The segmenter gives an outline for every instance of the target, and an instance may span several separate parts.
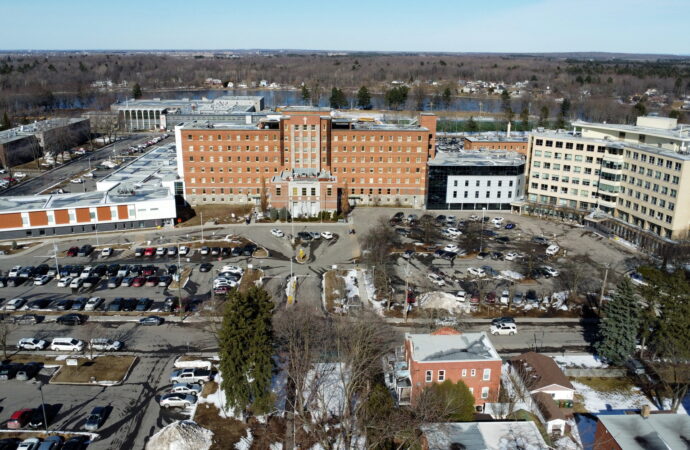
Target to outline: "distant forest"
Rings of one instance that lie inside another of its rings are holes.
[[[356,53],[344,55],[329,55],[325,53],[244,53],[235,58],[209,53],[139,53],[135,52],[65,53],[0,54],[0,115],[6,112],[13,119],[72,113],[86,105],[88,109],[107,109],[117,96],[117,89],[106,91],[92,87],[93,82],[109,80],[116,84],[126,80],[128,88],[122,87],[118,96],[129,95],[134,84],[140,84],[144,97],[154,97],[156,90],[180,88],[203,88],[206,78],[250,84],[265,80],[285,86],[299,87],[304,83],[313,98],[330,93],[335,86],[351,99],[360,87],[366,86],[369,92],[382,94],[390,90],[394,79],[410,86],[409,98],[402,108],[415,110],[422,96],[442,96],[447,89],[453,95],[459,95],[458,80],[480,80],[510,84],[527,80],[531,81],[519,103],[531,102],[534,117],[546,106],[554,117],[559,110],[555,99],[566,98],[571,102],[570,113],[594,121],[630,121],[636,113],[654,111],[664,115],[680,116],[678,101],[690,93],[690,59],[676,58],[649,60],[618,57],[576,58],[525,55],[417,54]],[[649,100],[643,94],[649,89],[656,89],[659,95]]]

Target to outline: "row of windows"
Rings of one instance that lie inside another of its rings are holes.
[[[241,184],[246,181],[246,183],[255,183],[257,184],[261,182],[261,178],[253,178],[249,177],[245,179],[241,177],[236,178],[232,177],[224,178],[226,177],[202,177],[198,179],[198,183],[196,177],[191,177],[189,180],[189,184],[206,184],[207,182],[210,184],[235,184],[233,183]],[[382,184],[421,184],[421,180],[417,178],[413,179],[407,178],[385,178],[378,177],[375,182],[375,178],[368,178],[368,183],[366,178],[359,178],[359,183],[363,184],[367,183],[371,184],[375,183]],[[351,178],[351,183],[357,183],[357,178]]]
[[[659,199],[654,196],[650,196],[649,194],[638,191],[634,191],[631,189],[627,189],[627,195],[636,199],[651,203],[653,205],[657,205],[663,208],[667,208],[671,211],[675,211],[675,202],[668,202],[663,199]]]
[[[343,135],[341,136],[335,135],[332,140],[337,141],[347,142],[349,137],[351,141],[355,142],[359,141],[364,142],[368,141],[372,142],[376,141],[376,135]],[[253,140],[258,142],[262,136],[264,141],[270,140],[272,135],[272,140],[278,140],[278,132],[273,132],[269,134],[244,134],[244,140],[247,141]],[[395,136],[391,134],[387,137],[389,142],[397,141],[398,142],[412,142],[414,136],[405,136],[399,135]],[[196,140],[201,141],[214,141],[214,139],[218,141],[223,141],[223,135],[219,134],[215,135],[207,135],[205,138],[204,135],[196,135]],[[306,131],[310,126],[312,131],[316,131],[316,125],[293,125],[293,130],[297,131],[301,129]],[[225,136],[225,140],[230,141],[234,140],[237,141],[242,141],[242,134],[237,134],[233,135],[229,134]],[[382,135],[378,135],[378,142],[384,142],[386,138]],[[187,134],[187,140],[192,141],[195,139],[193,134]],[[422,136],[418,135],[416,140],[422,142]]]
[[[201,188],[200,190],[202,194],[209,194],[213,195],[220,194],[232,194],[249,195],[253,192],[260,195],[261,193],[261,188],[246,188],[241,187],[237,188]],[[377,188],[350,188],[350,195],[373,195],[376,193],[379,195],[401,195],[401,189],[381,188],[375,189]],[[281,196],[282,192],[281,187],[276,187],[276,196]],[[198,194],[199,189],[195,188],[191,188],[190,192],[194,195]],[[331,188],[328,188],[326,195],[331,196]],[[403,202],[408,203],[409,198],[405,198]],[[293,196],[297,196],[298,194],[294,192],[295,187],[293,190]],[[234,200],[231,196],[228,201],[232,202]],[[207,198],[203,198],[203,202],[207,202]],[[211,201],[215,202],[216,198],[212,198]],[[224,197],[219,199],[223,201]],[[411,191],[407,190],[408,194]],[[308,194],[301,194],[306,196]]]
[[[573,149],[581,151],[585,149],[585,144],[580,143],[574,144],[571,142],[555,141],[555,146],[553,140],[535,139],[535,145],[542,146],[560,148]],[[597,152],[601,153],[605,152],[606,148],[604,145],[596,147]],[[595,151],[595,146],[590,144],[586,145],[586,150],[591,152]]]
[[[670,174],[659,171],[654,171],[648,168],[646,169],[641,166],[632,165],[630,170],[634,173],[637,173],[641,175],[645,175],[650,178],[652,177],[656,179],[663,179],[664,182],[671,182],[678,185],[680,180],[678,176],[671,176]],[[630,178],[634,180],[634,176]]]
[[[264,141],[274,140],[274,141],[278,140],[278,133],[274,133],[268,134],[262,134]],[[230,141],[241,141],[242,137],[240,134],[234,135],[227,134],[225,140]],[[259,134],[247,135],[245,133],[244,138],[245,141],[250,141],[252,135],[254,141],[259,141],[261,136]],[[224,137],[220,134],[216,135],[216,141],[222,141]],[[192,141],[194,140],[194,135],[188,133],[187,140]],[[198,135],[196,140],[200,141],[204,141],[205,139],[203,135]],[[206,141],[214,141],[214,135],[208,135]]]
[[[475,180],[475,187],[481,187],[481,180]],[[491,181],[490,179],[486,181],[486,187],[491,187],[492,185],[492,179]],[[502,188],[503,184],[503,180],[497,180],[497,186]],[[468,181],[470,180],[464,180],[464,185],[465,187],[469,187],[470,182]],[[453,183],[453,187],[458,187],[458,180],[454,180]],[[513,180],[509,180],[508,186],[513,188]],[[519,185],[519,181],[518,179],[518,183]]]
[[[491,375],[491,369],[487,368],[483,369],[482,378],[483,381],[490,381]],[[433,382],[433,370],[426,370],[425,377],[425,382]],[[446,370],[438,370],[438,376],[437,381],[441,382],[445,381]],[[468,377],[468,369],[461,369],[461,377]],[[476,377],[476,369],[469,369],[469,377]]]
[[[549,180],[556,182],[562,182],[566,183],[569,182],[578,186],[580,183],[585,186],[590,186],[590,180],[586,179],[580,180],[580,178],[575,177],[571,178],[568,176],[554,175],[550,175],[546,173],[541,174],[537,172],[533,172],[530,176],[534,179],[540,179]],[[537,183],[532,183],[533,188]]]
[[[360,157],[358,161],[362,163],[371,162],[384,162],[393,163],[395,162],[400,163],[404,162],[406,163],[410,163],[411,159],[409,156],[404,158],[400,156],[394,159],[393,157],[387,157],[385,162],[384,157],[380,156],[376,159],[372,156],[367,159],[366,157]],[[347,163],[349,159],[346,157],[338,158],[340,157],[333,157],[333,162],[336,163],[340,162]],[[353,156],[349,158],[351,163],[356,163],[358,158]],[[414,162],[419,163],[423,162],[421,157],[416,157]]]
[[[581,155],[575,155],[568,153],[563,154],[558,152],[554,153],[548,151],[542,152],[537,150],[533,153],[535,157],[553,158],[553,159],[569,161],[573,160],[578,162],[594,163],[594,157],[585,156]],[[596,162],[600,165],[602,158],[597,158]]]
[[[682,164],[679,162],[674,162],[670,160],[665,160],[662,158],[644,154],[645,153],[632,152],[626,149],[625,154],[627,158],[633,157],[631,158],[636,161],[647,162],[650,164],[655,164],[660,167],[664,167],[664,166],[668,169],[672,168],[676,171],[682,171]]]
[[[645,181],[639,178],[636,178],[632,176],[629,177],[623,174],[622,180],[632,185],[635,185],[639,187],[643,187],[648,190],[650,189],[654,192],[660,192],[664,195],[670,195],[675,198],[677,195],[677,190],[669,188],[665,186],[661,186],[656,183],[652,183],[649,181]],[[676,181],[674,184],[678,184]]]
[[[565,172],[570,172],[571,170],[575,173],[583,173],[587,175],[594,173],[597,177],[599,173],[599,169],[594,169],[585,167],[584,169],[579,166],[564,165],[558,164],[552,164],[544,161],[543,167],[544,169],[555,170],[561,170]],[[533,161],[533,167],[538,168],[542,168],[542,165],[540,161]]]
[[[495,198],[491,195],[491,191],[486,191],[486,194],[484,198],[486,199]],[[479,190],[474,192],[474,196],[475,200],[480,198],[480,194]],[[456,199],[457,197],[458,199],[458,191],[453,191],[452,198]],[[500,198],[503,196],[502,195],[501,191],[497,191],[495,197],[496,198]],[[464,190],[463,195],[463,199],[464,197],[466,199],[470,197],[468,196],[469,192]],[[507,191],[507,198],[512,198],[512,191]]]
[[[233,146],[224,147],[220,145],[216,147],[212,146],[208,146],[208,151],[214,152],[217,151],[221,152],[225,151],[230,152],[234,150],[237,151],[262,151],[266,152],[271,151],[270,146],[263,146],[263,151],[259,145],[253,147],[249,146],[237,146],[233,148]],[[201,152],[205,152],[207,150],[206,147],[202,145],[197,148],[197,151]],[[188,152],[194,152],[196,148],[192,145],[188,145]],[[278,151],[279,147],[274,145],[272,151]]]
[[[350,135],[351,141],[357,142],[359,136],[359,141],[363,142],[367,142],[367,135]],[[348,140],[348,135],[338,136],[338,135],[333,136],[333,141],[338,142],[338,141],[347,142]],[[398,142],[403,142],[403,136],[399,135],[394,139],[395,136],[391,134],[388,137],[388,141],[391,142],[397,141]],[[368,141],[372,142],[376,141],[376,136],[370,134]],[[412,136],[406,136],[405,139],[406,142],[412,142]],[[383,135],[380,135],[378,141],[383,143],[385,140]],[[417,136],[417,141],[420,142],[422,141],[422,135]]]
[[[660,221],[664,219],[666,223],[671,224],[673,219],[673,215],[664,214],[663,212],[650,208],[645,207],[647,206],[642,206],[637,203],[633,203],[628,200],[624,202],[623,199],[618,198],[618,202],[622,207],[623,203],[626,207],[631,208],[632,206],[633,211],[638,211],[642,214],[648,215],[648,216]]]
[[[540,184],[536,183],[531,183],[531,189],[539,189],[543,191],[549,191],[553,193],[568,194],[575,196],[579,195],[583,197],[596,197],[596,193],[585,190],[584,189],[580,190],[563,186],[559,187],[555,185]]]

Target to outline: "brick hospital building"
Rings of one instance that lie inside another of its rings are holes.
[[[369,118],[339,117],[330,108],[300,107],[287,107],[254,123],[248,120],[246,124],[199,121],[185,123],[175,128],[180,177],[184,180],[184,196],[190,204],[260,204],[262,189],[266,189],[269,206],[275,208],[287,207],[294,216],[316,215],[322,210],[339,210],[346,193],[350,204],[424,206],[426,195],[427,163],[435,154],[436,115],[422,113],[417,120],[401,125]]]

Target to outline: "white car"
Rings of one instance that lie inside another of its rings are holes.
[[[187,394],[177,393],[172,393],[170,394],[166,394],[162,396],[160,402],[160,406],[164,408],[177,407],[187,408],[193,406],[197,401],[196,396]]]
[[[462,235],[462,233],[459,229],[451,227],[450,228],[446,228],[444,231],[449,235],[453,237],[457,237],[461,235]]]
[[[508,290],[503,290],[499,302],[504,305],[508,305],[510,301],[510,294]]]
[[[514,252],[509,252],[504,255],[504,259],[507,261],[513,261],[520,257],[520,256],[518,253]]]
[[[21,298],[14,298],[7,302],[7,303],[4,308],[4,309],[9,311],[12,310],[12,311],[17,310],[22,307],[25,303],[25,299]]]
[[[90,277],[92,272],[93,268],[92,266],[85,266],[81,273],[79,277],[80,278],[84,279]]]
[[[282,230],[274,228],[275,229],[271,229],[271,234],[276,237],[281,238],[285,236],[284,232]]]
[[[170,256],[176,256],[178,251],[177,247],[172,246],[167,248],[167,255]]]
[[[493,335],[507,335],[511,336],[517,334],[517,328],[515,323],[505,322],[493,324],[490,327],[490,333]]]
[[[320,233],[323,238],[328,240],[333,239],[334,236],[332,232],[325,231]]]
[[[84,310],[87,311],[93,311],[97,309],[103,302],[103,299],[99,297],[91,297],[93,298],[89,298],[85,305]]]
[[[164,247],[158,247],[156,251],[156,255],[159,256],[165,256],[167,252],[167,249]]]
[[[74,289],[78,289],[82,287],[84,280],[83,278],[76,278],[72,280],[72,281],[69,285],[70,288]]]
[[[73,277],[67,276],[58,280],[57,285],[59,287],[69,287],[73,279]]]
[[[243,274],[243,270],[241,267],[232,265],[224,265],[220,270],[221,274],[223,272],[227,272],[236,274],[241,275]]]
[[[80,184],[84,183],[84,180],[81,178],[70,179],[70,183],[76,184]]]
[[[559,271],[549,266],[543,266],[542,269],[546,272],[552,277],[556,277],[559,275]]]
[[[17,344],[17,348],[24,350],[42,350],[46,348],[48,344],[45,340],[34,338],[21,338]]]
[[[13,266],[11,270],[9,271],[8,276],[9,277],[18,277],[20,272],[22,268],[22,266]]]
[[[88,172],[83,175],[83,177],[88,178],[94,178],[94,176],[93,172]]]
[[[445,281],[438,275],[434,273],[430,273],[426,275],[428,276],[427,277],[430,281],[438,286],[445,286]]]
[[[185,246],[180,246],[179,249],[179,255],[181,256],[185,256],[189,253],[190,249],[189,247]]]
[[[495,225],[500,225],[504,222],[504,218],[502,217],[496,217],[492,219],[492,223]]]
[[[17,172],[13,174],[13,177],[17,179],[22,179],[26,177],[27,175],[25,173],[21,172]]]
[[[484,277],[485,275],[485,273],[483,269],[474,267],[471,267],[467,269],[467,270],[470,275],[477,277]]]
[[[633,271],[627,274],[627,275],[630,279],[632,283],[637,284],[643,286],[648,286],[649,283],[646,281],[640,273]]]
[[[103,248],[100,254],[101,257],[108,257],[113,255],[113,249],[109,247]]]
[[[467,298],[467,294],[465,291],[461,290],[456,293],[456,298],[458,302],[466,302]]]
[[[34,279],[34,285],[41,286],[46,284],[53,278],[47,275],[43,275]]]
[[[199,395],[202,390],[203,386],[198,383],[174,383],[169,393],[195,395]]]
[[[94,338],[96,339],[91,339],[90,343],[90,347],[94,350],[99,351],[116,351],[121,350],[123,346],[122,342],[106,338]]]
[[[559,252],[560,248],[558,245],[553,244],[549,246],[548,246],[545,252],[547,256],[553,256],[557,254]]]
[[[443,250],[447,252],[451,252],[456,253],[459,251],[459,247],[457,245],[453,244],[449,244],[445,246]]]
[[[32,437],[34,438],[28,438],[22,441],[16,449],[19,450],[37,450],[40,444],[41,444],[41,440],[38,438]]]

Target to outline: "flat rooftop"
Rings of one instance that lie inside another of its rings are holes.
[[[126,183],[137,185],[143,185],[160,186],[161,182],[168,181],[173,181],[178,179],[176,150],[175,143],[171,143],[163,146],[156,147],[152,150],[137,158],[130,163],[118,169],[102,179],[98,180],[97,187],[100,190],[110,190],[115,184]]]
[[[630,450],[687,450],[690,439],[690,417],[686,414],[652,414],[645,418],[640,415],[597,415],[599,419],[622,449]]]
[[[57,118],[39,121],[2,131],[0,131],[0,143],[4,143],[27,137],[38,133],[56,128],[67,126],[76,123],[84,121],[89,119],[80,117],[78,118]]]
[[[525,164],[525,158],[520,154],[513,151],[495,150],[459,150],[451,152],[446,152],[438,150],[434,158],[428,161],[428,166],[517,166]]]
[[[494,142],[519,143],[525,143],[528,139],[527,135],[518,135],[511,133],[510,137],[504,133],[500,134],[494,133],[482,133],[484,134],[470,135],[463,136],[463,139],[473,143]]]
[[[582,121],[576,121],[571,124],[575,127],[580,128],[599,129],[610,130],[662,137],[671,140],[690,142],[690,125],[684,124],[678,125],[674,123],[673,126],[665,127],[659,127],[635,125],[599,123]],[[664,118],[650,118],[653,119],[666,119]],[[643,119],[642,124],[645,118],[637,118]]]
[[[260,109],[263,104],[263,96],[235,96],[227,95],[209,99],[205,98],[199,99],[191,99],[187,98],[179,99],[158,99],[160,98],[149,99],[127,100],[118,102],[111,105],[111,109],[119,110],[122,109],[164,109],[175,110],[187,114],[195,113],[201,114],[253,112],[257,109]]]
[[[445,334],[416,334],[406,333],[406,340],[410,340],[412,344],[412,358],[416,361],[423,362],[456,361],[501,360],[485,332],[479,332],[477,333]]]

